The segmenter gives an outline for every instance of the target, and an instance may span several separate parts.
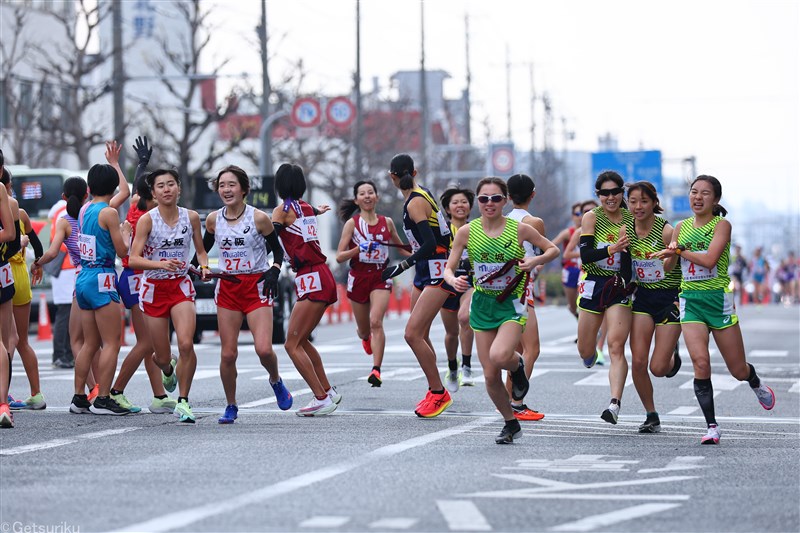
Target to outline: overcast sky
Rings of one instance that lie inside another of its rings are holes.
[[[481,124],[488,117],[494,140],[504,140],[507,128],[505,59],[508,46],[511,62],[512,136],[519,149],[530,147],[530,63],[534,64],[534,84],[537,94],[548,92],[555,112],[555,147],[562,147],[560,116],[576,134],[570,148],[596,152],[598,136],[608,131],[618,138],[620,150],[659,149],[667,159],[697,156],[697,172],[715,175],[723,182],[724,204],[754,210],[759,203],[772,209],[797,211],[800,200],[799,133],[800,3],[793,1],[630,1],[428,0],[425,4],[426,69],[444,69],[453,77],[446,83],[446,96],[457,98],[466,84],[465,14],[469,15],[473,106],[473,126],[478,142],[487,142]],[[333,95],[349,92],[355,64],[355,0],[268,0],[268,26],[270,34],[271,75],[278,79],[292,61],[302,58],[309,74],[305,90]],[[416,0],[362,0],[362,90],[369,90],[373,75],[385,86],[394,71],[420,69],[420,2]],[[250,46],[260,14],[260,0],[216,0],[215,55],[233,58],[225,72],[260,72],[257,46]],[[678,175],[678,167],[665,165],[665,175]]]

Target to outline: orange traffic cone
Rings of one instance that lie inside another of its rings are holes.
[[[40,297],[37,340],[51,340],[53,337],[46,295],[41,292]]]

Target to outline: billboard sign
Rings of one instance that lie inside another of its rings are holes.
[[[594,182],[598,174],[606,170],[612,170],[618,172],[626,182],[647,181],[655,186],[659,194],[663,194],[662,160],[661,151],[657,150],[649,151],[627,152],[600,152],[592,153],[592,177],[591,181],[592,193],[594,193]]]
[[[504,177],[508,177],[512,174],[515,167],[515,156],[513,143],[498,143],[490,145],[489,163],[490,169],[489,174],[493,176]]]

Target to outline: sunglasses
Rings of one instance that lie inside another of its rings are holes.
[[[616,187],[618,188],[608,189],[601,189],[597,191],[599,197],[600,196],[611,196],[621,194],[625,191],[622,187]]]
[[[478,201],[484,205],[490,201],[494,203],[499,203],[506,197],[500,194],[496,194],[494,195],[481,195],[477,196]]]
[[[572,215],[577,216],[581,216],[583,213],[581,211],[577,211],[572,213],[574,214]]]

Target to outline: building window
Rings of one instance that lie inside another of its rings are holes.
[[[154,17],[151,15],[144,16],[138,15],[133,18],[134,30],[134,38],[146,37],[147,38],[152,37],[154,29]]]

